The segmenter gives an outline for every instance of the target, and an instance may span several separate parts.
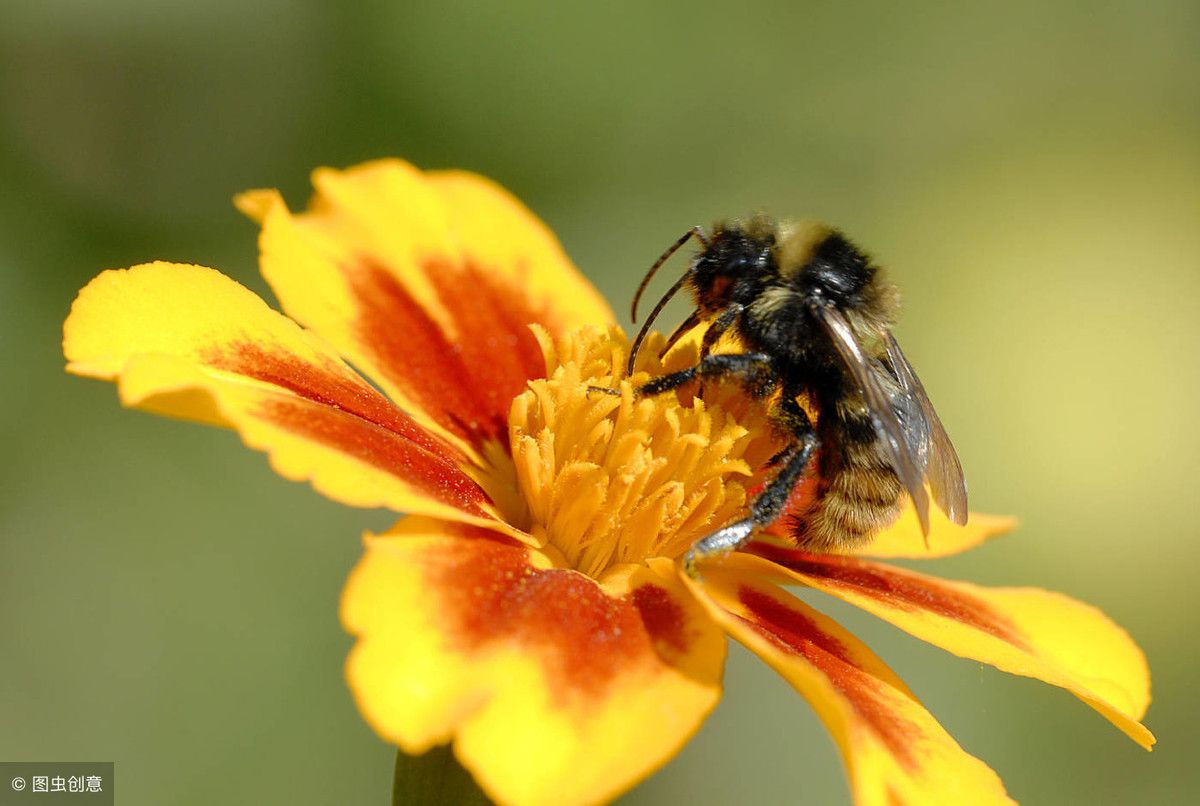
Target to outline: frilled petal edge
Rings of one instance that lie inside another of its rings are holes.
[[[423,172],[400,160],[388,159],[341,170],[319,169],[312,175],[316,193],[306,212],[291,213],[275,190],[250,191],[237,198],[239,208],[261,223],[260,266],[287,314],[317,332],[427,426],[480,452],[487,441],[503,444],[509,403],[529,379],[544,375],[543,356],[528,326],[536,323],[555,335],[588,324],[605,325],[614,319],[606,303],[571,263],[549,230],[516,199],[490,180],[464,172]]]
[[[291,480],[308,480],[323,494],[346,504],[426,514],[484,525],[520,536],[498,520],[493,503],[477,482],[464,472],[461,452],[411,419],[354,372],[326,344],[269,307],[252,292],[216,271],[205,267],[160,262],[101,273],[80,292],[64,325],[64,351],[71,373],[117,382],[123,404],[162,414],[236,429],[248,446],[267,453],[275,470]]]

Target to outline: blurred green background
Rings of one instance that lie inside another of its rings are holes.
[[[1061,590],[1100,606],[1134,635],[1150,657],[1156,698],[1147,720],[1161,744],[1147,755],[1069,694],[946,655],[864,615],[829,605],[889,661],[965,748],[996,768],[1015,797],[1029,803],[1175,803],[1196,800],[1200,718],[1194,681],[1200,630],[1196,512],[1200,315],[1200,6],[1193,2],[918,4],[866,3],[452,4],[109,0],[0,3],[0,333],[5,376],[0,405],[0,759],[115,759],[123,804],[386,803],[393,753],[358,718],[340,676],[348,644],[334,613],[343,578],[358,556],[359,532],[388,524],[386,513],[348,510],[275,476],[232,435],[119,409],[113,388],[62,373],[59,328],[75,291],[100,269],[158,258],[215,265],[257,291],[255,228],[231,209],[233,191],[277,185],[295,206],[307,198],[309,169],[396,154],[428,167],[469,167],[501,180],[543,217],[620,312],[645,266],[688,225],[759,209],[836,221],[889,266],[908,299],[899,333],[961,451],[976,508],[1021,516],[1017,534],[926,570],[989,584],[1032,584]],[[808,707],[759,662],[733,651],[726,698],[694,742],[624,803],[846,803],[849,798],[832,743]]]

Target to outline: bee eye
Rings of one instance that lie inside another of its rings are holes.
[[[725,262],[721,269],[721,274],[729,278],[733,278],[746,273],[751,267],[751,261],[744,255],[738,255]]]

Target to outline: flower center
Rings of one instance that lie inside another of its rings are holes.
[[[766,462],[780,448],[761,403],[749,399],[733,384],[709,384],[699,399],[695,382],[676,392],[637,398],[632,389],[651,378],[694,365],[699,355],[695,340],[678,346],[664,360],[657,358],[665,337],[653,333],[640,352],[634,375],[623,379],[629,341],[617,327],[606,330],[590,328],[553,340],[543,332],[537,333],[547,362],[547,375],[514,399],[509,416],[509,433],[518,489],[528,508],[530,532],[562,555],[566,565],[596,578],[612,567],[656,557],[678,558],[695,541],[741,514]],[[620,388],[620,396],[593,391],[589,387]]]

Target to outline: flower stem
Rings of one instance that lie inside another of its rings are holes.
[[[460,804],[464,806],[490,806],[491,802],[475,782],[469,773],[457,762],[449,746],[436,747],[421,756],[410,756],[401,751],[397,751],[393,782],[392,806],[441,806],[445,804]]]

